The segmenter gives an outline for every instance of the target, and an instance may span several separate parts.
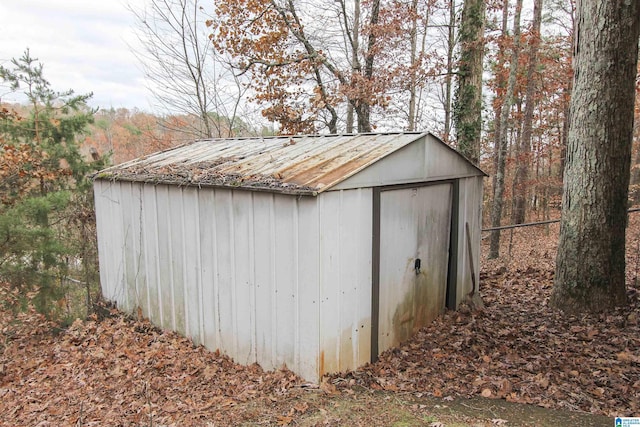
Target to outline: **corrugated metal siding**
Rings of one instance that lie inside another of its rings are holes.
[[[98,174],[100,178],[120,180],[199,186],[216,186],[267,190],[272,192],[298,194],[315,194],[325,191],[390,154],[427,134],[411,133],[389,134],[325,135],[286,137],[217,139],[199,141],[108,168]]]
[[[320,209],[320,228],[322,232],[320,236],[320,296],[321,300],[320,321],[320,373],[343,371],[355,368],[369,362],[371,345],[371,286],[372,216],[372,191],[368,189],[327,192],[319,199]]]
[[[476,283],[480,283],[479,279],[480,267],[481,220],[482,216],[481,206],[482,206],[483,183],[482,176],[459,179],[459,210],[457,268],[457,287],[456,298],[458,304],[471,291],[472,287],[470,262],[468,254],[467,243],[467,237],[465,227],[465,222],[469,223],[473,253],[473,258],[474,264],[473,268],[476,278]]]
[[[154,323],[180,332],[213,350],[219,349],[241,363],[259,362],[267,370],[285,365],[304,377],[315,382],[323,373],[351,369],[368,362],[370,357],[371,249],[371,189],[332,192],[316,198],[208,188],[202,189],[97,180],[95,184],[97,219],[100,246],[101,280],[105,297],[116,301],[121,308],[132,311],[139,307]]]
[[[378,349],[380,353],[410,338],[416,330],[428,324],[444,311],[448,266],[452,183],[440,184],[382,191],[380,195],[380,239],[379,320]],[[415,271],[415,259],[421,259],[420,271]]]

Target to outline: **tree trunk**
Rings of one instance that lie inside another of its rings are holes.
[[[359,57],[359,42],[360,20],[360,0],[355,0],[353,5],[354,9],[353,14],[353,28],[350,39],[348,36],[349,27],[347,19],[346,6],[344,2],[341,3],[343,8],[345,31],[350,42],[351,46],[351,60],[352,74],[359,73],[361,68]],[[352,104],[347,102],[346,125],[346,133],[354,133],[354,109]]]
[[[377,26],[379,20],[380,6],[380,0],[374,0],[371,7],[371,16],[369,22],[371,30],[368,36],[363,75],[366,81],[371,81],[373,77],[375,55],[376,35],[375,27]],[[371,106],[368,99],[356,99],[355,104],[352,102],[353,107],[357,116],[357,125],[359,133],[365,133],[372,132],[371,119]]]
[[[535,98],[536,86],[535,71],[538,64],[538,49],[540,41],[541,14],[542,8],[542,0],[534,0],[534,15],[533,19],[531,41],[529,47],[529,62],[527,70],[525,96],[526,102],[523,120],[523,126],[521,142],[518,147],[517,154],[516,172],[514,182],[514,208],[512,216],[512,223],[517,224],[525,223],[526,213],[527,190],[528,186],[527,181],[529,177],[532,133],[533,113],[536,102]]]
[[[523,0],[517,0],[514,18],[514,39],[510,70],[504,102],[501,111],[500,121],[501,125],[500,138],[498,142],[497,152],[498,156],[497,167],[495,174],[495,181],[494,196],[491,213],[491,228],[498,227],[501,225],[501,219],[504,202],[505,176],[506,162],[508,143],[507,123],[509,118],[510,111],[513,104],[513,97],[517,74],[520,43],[520,19]],[[491,233],[489,258],[494,259],[499,256],[500,234],[500,230],[496,230]]]
[[[412,69],[415,69],[417,61],[417,46],[418,42],[417,25],[418,18],[417,17],[417,12],[418,0],[412,0],[411,8],[410,9],[412,13],[412,22],[410,34],[410,65]],[[408,120],[407,131],[415,131],[417,87],[417,77],[415,72],[412,72],[410,76],[409,87],[408,89],[409,93]]]
[[[454,104],[454,121],[456,130],[457,146],[459,151],[476,165],[479,163],[481,127],[482,123],[482,82],[484,43],[485,0],[465,0],[462,13],[461,25],[459,34],[461,48],[458,75],[458,81]]]
[[[626,303],[625,280],[625,235],[627,218],[626,214],[634,114],[635,81],[640,31],[640,2],[624,0],[584,0],[578,3],[575,39],[574,73],[566,165],[564,179],[563,202],[555,281],[551,302],[554,307],[569,313],[601,312]]]
[[[561,140],[560,159],[559,178],[563,179],[566,162],[568,141],[569,127],[569,120],[570,112],[569,105],[570,101],[566,102],[563,114],[564,119],[562,123]],[[571,84],[564,89],[565,93],[571,93],[572,89]]]
[[[507,32],[509,9],[509,0],[504,0],[503,3],[501,32],[498,42],[499,49],[497,54],[496,77],[496,94],[497,102],[494,102],[494,151],[493,162],[492,191],[491,200],[495,200],[496,180],[496,172],[498,169],[498,164],[500,145],[500,138],[502,126],[500,121],[502,108],[505,99],[504,95],[506,83],[502,70],[506,61],[505,39],[508,35]]]
[[[452,84],[453,62],[453,58],[456,40],[455,39],[455,0],[449,0],[449,11],[450,13],[448,26],[447,57],[445,83],[445,119],[443,140],[449,144],[451,128],[451,100]]]

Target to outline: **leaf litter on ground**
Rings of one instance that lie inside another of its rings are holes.
[[[557,227],[523,229],[503,235],[502,257],[496,260],[483,259],[480,288],[486,308],[476,312],[464,306],[458,311],[449,311],[400,346],[383,353],[377,362],[357,370],[327,377],[320,386],[310,386],[285,368],[265,373],[258,365],[242,366],[222,354],[208,351],[173,332],[162,331],[149,323],[110,309],[108,315],[75,322],[64,330],[31,310],[17,314],[5,308],[0,309],[0,425],[183,425],[238,425],[254,419],[270,425],[295,425],[297,420],[313,412],[320,413],[325,409],[297,398],[311,391],[330,397],[342,394],[357,399],[357,390],[385,390],[396,394],[441,398],[445,404],[459,397],[481,396],[554,408],[614,416],[634,416],[640,413],[640,342],[638,269],[640,262],[640,223],[632,217],[628,235],[627,269],[629,306],[602,315],[565,316],[550,309],[547,302],[552,288]],[[0,285],[0,298],[5,307],[17,304],[21,296],[7,284]],[[504,419],[494,416],[487,424],[500,425]]]

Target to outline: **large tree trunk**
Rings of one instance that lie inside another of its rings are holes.
[[[640,35],[640,2],[624,0],[583,0],[578,2],[574,67],[574,80],[570,111],[570,121],[563,193],[563,203],[555,282],[551,302],[554,307],[570,313],[605,311],[626,303],[625,282],[625,238],[627,198],[630,172],[630,159],[633,128],[636,67],[638,58],[638,39]]]
[[[454,103],[454,120],[456,132],[458,150],[475,164],[479,164],[480,149],[482,97],[482,85],[484,38],[485,6],[484,0],[465,0],[462,13],[461,25],[459,34],[461,47],[458,76],[458,83]]]
[[[543,0],[534,0],[534,15],[533,19],[531,40],[529,46],[529,62],[526,77],[527,80],[525,94],[526,103],[524,112],[523,123],[522,136],[517,152],[516,172],[514,182],[514,207],[512,215],[512,223],[517,224],[521,224],[525,222],[526,213],[527,191],[528,186],[527,181],[529,177],[533,117],[534,107],[536,103],[535,95],[536,87],[535,71],[538,65],[538,48],[540,41],[541,13]]]
[[[520,19],[523,0],[517,0],[514,18],[514,39],[510,70],[505,97],[500,116],[501,129],[497,149],[498,160],[495,175],[495,182],[494,195],[491,213],[491,228],[500,227],[504,202],[505,178],[506,162],[508,143],[508,121],[513,99],[517,74],[520,45]],[[490,240],[490,247],[489,258],[494,259],[499,256],[500,236],[500,230],[494,230],[491,235]]]

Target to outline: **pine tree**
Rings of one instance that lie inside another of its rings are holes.
[[[84,261],[80,248],[86,249],[86,242],[80,242],[77,235],[79,223],[91,221],[92,212],[88,172],[101,164],[87,162],[82,157],[76,137],[84,132],[88,124],[92,122],[94,111],[86,105],[91,95],[75,95],[73,91],[55,92],[43,74],[43,66],[27,51],[18,59],[13,59],[10,67],[0,66],[0,80],[25,96],[28,104],[23,114],[5,109],[0,117],[0,239],[0,278],[21,289],[25,295],[36,289],[35,306],[44,313],[53,314],[55,305],[51,303],[63,297],[64,284],[70,273],[70,266],[77,260]]]

